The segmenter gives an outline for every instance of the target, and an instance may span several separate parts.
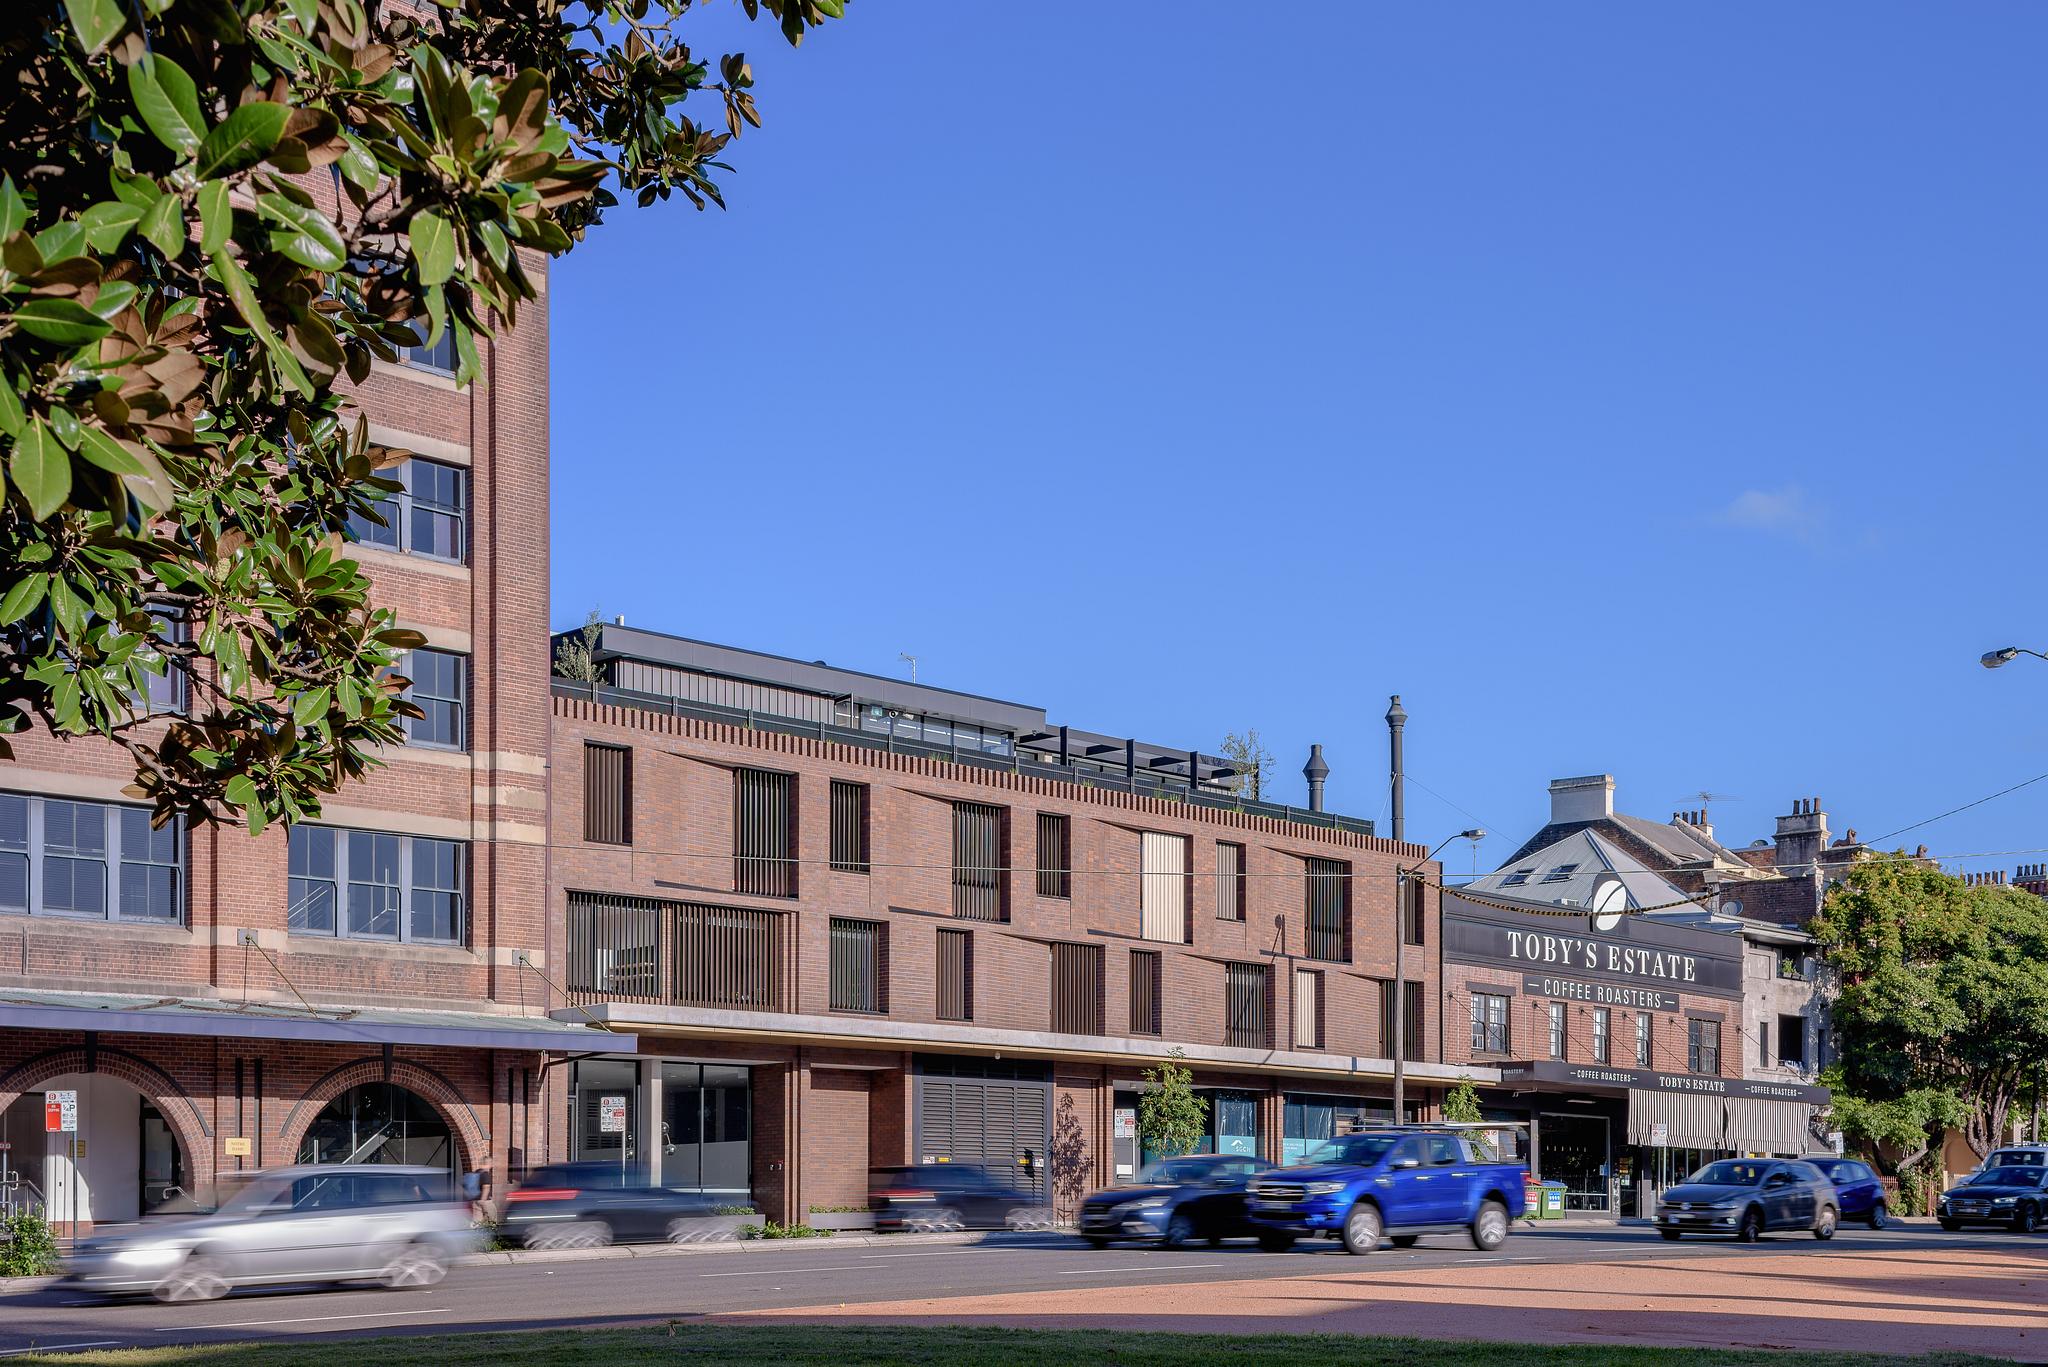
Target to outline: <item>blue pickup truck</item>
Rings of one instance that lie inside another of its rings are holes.
[[[1525,1207],[1525,1170],[1521,1165],[1491,1161],[1460,1132],[1389,1129],[1337,1136],[1307,1154],[1303,1165],[1264,1172],[1248,1186],[1247,1213],[1264,1250],[1285,1251],[1305,1235],[1336,1235],[1353,1255],[1372,1252],[1386,1236],[1398,1247],[1408,1247],[1424,1234],[1467,1233],[1478,1250],[1498,1250]]]

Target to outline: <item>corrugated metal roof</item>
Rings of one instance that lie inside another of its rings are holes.
[[[1686,893],[1595,832],[1584,828],[1457,889],[1498,899],[1550,906],[1561,904],[1589,906],[1595,880],[1601,873],[1612,872],[1620,878],[1628,895],[1628,906],[1634,910],[1686,898]]]
[[[593,1049],[633,1051],[638,1046],[635,1037],[542,1016],[366,1008],[320,1007],[308,1010],[290,1002],[241,1003],[206,999],[0,988],[0,1028],[65,1030],[299,1040],[376,1046],[396,1044],[554,1051]]]

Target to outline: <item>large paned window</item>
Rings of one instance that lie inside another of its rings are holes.
[[[0,793],[0,913],[60,916],[164,924],[184,920],[184,836],[182,822],[176,819],[153,830],[147,809]]]
[[[1071,897],[1071,839],[1069,817],[1058,813],[1038,813],[1037,820],[1036,889],[1039,896],[1064,899]]]
[[[865,875],[870,872],[869,845],[869,787],[864,784],[834,779],[830,785],[830,866],[833,870]]]
[[[834,917],[830,921],[830,1004],[831,1010],[879,1014],[887,1012],[886,967],[887,926],[883,923]]]
[[[1189,892],[1187,841],[1184,837],[1145,831],[1141,837],[1141,935],[1143,939],[1181,943],[1190,942],[1188,910]]]
[[[468,472],[464,468],[414,457],[380,475],[399,481],[401,489],[387,495],[377,506],[377,520],[358,514],[348,518],[349,537],[361,544],[453,563],[464,563],[467,555]]]
[[[1635,1050],[1637,1067],[1646,1069],[1653,1067],[1653,1018],[1648,1012],[1639,1012],[1635,1018]]]
[[[584,746],[584,837],[587,842],[623,845],[632,843],[632,752],[630,748],[586,742]]]
[[[953,803],[952,898],[955,916],[995,922],[1008,919],[1004,895],[1006,855],[1005,844],[1006,810],[998,806],[964,801]]]
[[[1566,1003],[1553,1001],[1547,1004],[1547,1029],[1549,1057],[1561,1060],[1567,1056],[1568,1038],[1568,1019]]]
[[[1720,1073],[1721,1021],[1689,1018],[1688,1023],[1688,1070],[1694,1073],[1715,1074]]]
[[[1102,1034],[1102,1014],[1103,953],[1101,946],[1056,942],[1051,945],[1051,1027],[1054,1032],[1076,1034]]]
[[[421,718],[404,717],[403,729],[409,744],[456,750],[466,749],[467,656],[447,651],[421,648],[407,652],[399,671],[411,681],[403,696],[423,711]]]
[[[1471,1048],[1474,1053],[1505,1054],[1509,1049],[1509,997],[1500,994],[1474,993],[1471,998],[1472,1036]]]
[[[1243,922],[1246,918],[1246,852],[1244,844],[1220,841],[1217,845],[1216,913],[1219,920]]]
[[[302,825],[292,828],[288,842],[287,924],[291,933],[401,942],[459,944],[466,938],[467,845],[461,842],[341,828]]]
[[[1157,1036],[1162,1033],[1162,954],[1158,951],[1133,949],[1130,954],[1130,1029],[1133,1034]]]
[[[1269,970],[1265,964],[1229,963],[1225,966],[1226,1046],[1259,1050],[1271,1047],[1269,1024]]]
[[[795,780],[791,773],[741,768],[734,771],[735,811],[734,817],[735,891],[754,895],[792,897],[797,895]]]
[[[1350,865],[1342,861],[1312,858],[1306,861],[1306,952],[1309,958],[1341,962],[1350,958]]]
[[[1605,1064],[1611,1062],[1611,1007],[1594,1007],[1592,1011],[1593,1039],[1593,1054],[1595,1062]]]

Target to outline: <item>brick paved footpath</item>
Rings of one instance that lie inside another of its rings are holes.
[[[1430,1269],[1347,1261],[1342,1271],[1257,1280],[1115,1287],[746,1312],[720,1317],[729,1322],[943,1323],[1024,1327],[1222,1332],[1331,1332],[1504,1341],[1800,1349],[1905,1353],[1946,1351],[2048,1360],[2048,1246],[2041,1249],[1887,1250],[1783,1253],[1749,1250],[1580,1264],[1501,1260]]]

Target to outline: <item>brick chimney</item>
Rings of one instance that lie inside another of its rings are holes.
[[[1829,832],[1826,814],[1820,807],[1818,798],[1799,798],[1794,800],[1792,813],[1777,817],[1775,863],[1780,872],[1789,874],[1811,872],[1827,845]]]
[[[1611,775],[1597,775],[1555,779],[1548,785],[1551,801],[1551,823],[1556,824],[1590,822],[1612,817],[1614,813],[1613,797],[1615,781]]]

